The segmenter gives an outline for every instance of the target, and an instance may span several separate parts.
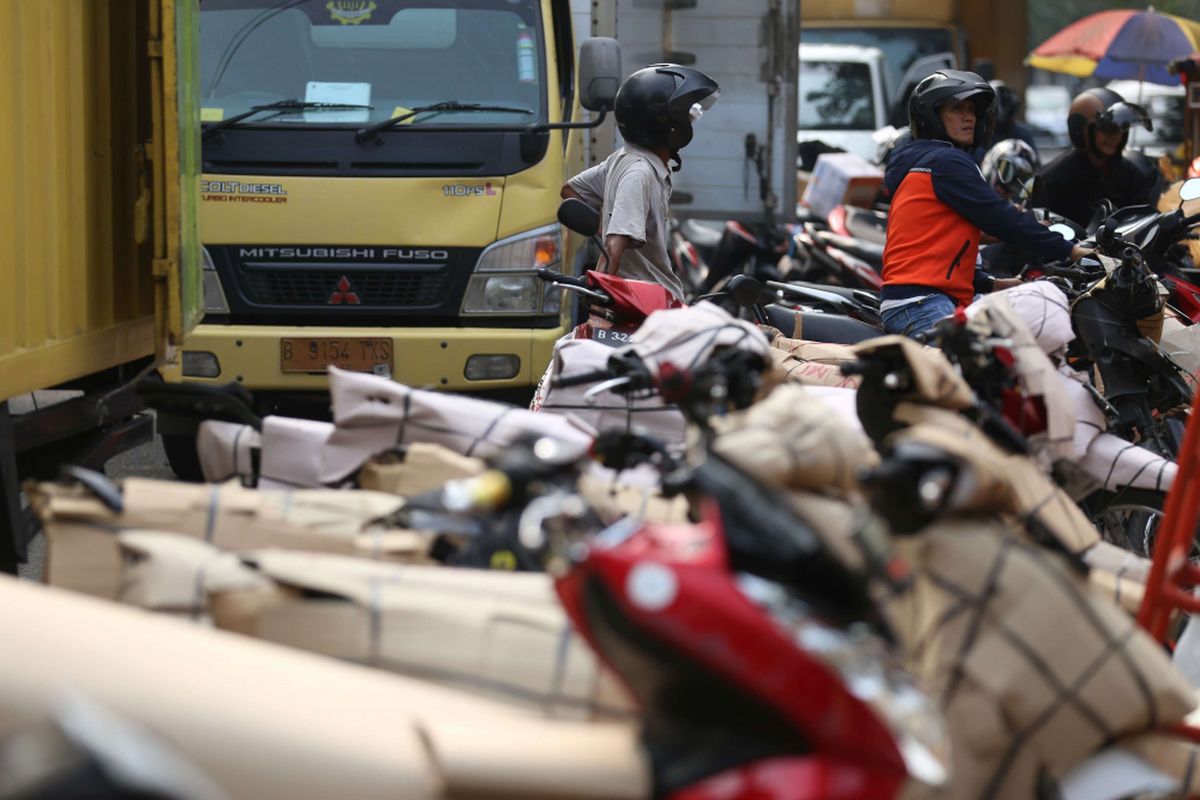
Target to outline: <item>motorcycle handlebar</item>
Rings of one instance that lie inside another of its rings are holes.
[[[582,288],[586,288],[586,279],[582,277],[576,277],[557,272],[546,268],[538,268],[535,273],[540,280],[550,283],[564,284],[576,286]]]
[[[1200,211],[1198,213],[1185,217],[1184,221],[1184,225],[1189,228],[1194,225],[1200,222]]]

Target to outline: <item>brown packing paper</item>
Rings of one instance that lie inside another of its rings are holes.
[[[165,619],[75,594],[0,576],[0,641],[6,642],[0,657],[0,737],[45,720],[64,691],[78,692],[112,712],[144,725],[204,772],[233,798],[282,798],[310,800],[352,796],[358,800],[470,797],[470,777],[491,771],[496,754],[480,745],[459,750],[454,735],[437,733],[451,726],[493,737],[509,756],[504,780],[511,797],[631,798],[651,795],[648,765],[637,747],[633,726],[543,721],[511,707],[433,685]]]
[[[242,564],[235,554],[219,550],[203,541],[178,534],[132,530],[115,535],[122,553],[122,573],[117,600],[122,603],[160,612],[172,612],[200,615],[206,612],[208,591],[229,591],[270,588],[270,581]]]
[[[976,401],[972,391],[941,351],[920,345],[908,337],[891,335],[869,340],[853,347],[855,354],[871,354],[889,350],[907,363],[912,372],[914,384],[911,390],[911,399],[943,408],[957,410],[968,408]]]
[[[839,493],[851,490],[857,486],[857,471],[878,461],[870,443],[860,431],[852,430],[831,415],[825,405],[800,386],[781,386],[766,398],[721,424],[721,431],[715,443],[716,451],[758,479],[777,487]]]
[[[112,599],[118,595],[121,564],[115,533],[127,529],[146,529],[175,532],[231,550],[276,547],[404,560],[412,557],[409,544],[391,551],[384,536],[395,531],[376,522],[401,506],[401,498],[376,492],[336,490],[275,491],[246,489],[236,484],[204,485],[130,478],[123,483],[124,512],[113,512],[83,488],[44,483],[29,488],[31,501],[42,522],[47,538],[46,583]]]
[[[392,451],[376,455],[364,464],[358,476],[359,486],[363,489],[410,497],[439,488],[448,481],[470,477],[481,473],[487,468],[482,460],[461,455],[441,445],[429,443],[413,443]]]
[[[604,521],[613,521],[627,515],[651,523],[668,524],[687,523],[689,507],[686,498],[681,495],[669,498],[663,496],[657,488],[623,483],[616,479],[585,473],[579,477],[576,486],[579,493]]]
[[[1033,777],[1043,768],[1059,774],[1111,739],[1181,720],[1195,704],[1191,689],[1158,646],[1115,606],[1089,592],[1084,577],[1045,549],[1021,543],[1002,525],[957,519],[897,542],[897,549],[914,570],[912,588],[894,599],[888,609],[913,670],[942,705],[956,743],[952,783],[932,796],[956,798],[1033,796]]]
[[[603,668],[583,641],[574,634],[546,575],[402,566],[327,555],[265,551],[247,556],[275,583],[268,599],[253,592],[213,593],[211,608],[217,625],[274,642],[465,688],[563,718],[626,717],[635,711],[631,700],[612,674]]]
[[[1023,520],[1030,534],[1039,536],[1043,533],[1053,537],[1072,553],[1082,553],[1101,541],[1099,535],[1082,510],[1029,458],[1001,450],[977,427],[959,415],[934,407],[903,403],[897,407],[895,418],[911,426],[894,434],[890,441],[917,441],[939,449],[970,465],[976,476],[973,497],[957,499],[963,510],[1009,513]]]
[[[629,769],[629,765],[639,763],[642,757],[635,740],[624,727],[598,726],[596,731],[584,726],[561,725],[550,732],[543,723],[527,727],[516,721],[500,738],[492,731],[455,721],[429,720],[424,728],[432,755],[440,767],[447,797],[456,800],[482,800],[486,798],[603,798],[649,796],[644,775]],[[537,740],[549,732],[556,736],[556,747],[565,751],[590,751],[588,757],[564,765],[567,769],[546,770],[542,764],[545,754]]]
[[[1176,796],[1182,798],[1200,796],[1200,745],[1162,733],[1153,733],[1129,737],[1118,742],[1119,746],[1127,748],[1142,757],[1151,764],[1169,775],[1179,778],[1182,784],[1182,791]]]

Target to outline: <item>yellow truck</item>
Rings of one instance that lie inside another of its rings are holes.
[[[610,105],[620,78],[616,42],[586,41],[576,58],[569,3],[557,0],[200,0],[200,37],[203,173],[200,190],[205,320],[187,340],[180,369],[165,377],[200,384],[236,383],[252,391],[259,410],[286,408],[295,414],[312,391],[323,405],[327,365],[373,372],[413,385],[452,390],[529,393],[570,319],[556,289],[544,291],[535,269],[574,270],[575,247],[556,220],[560,184],[583,168],[583,105],[598,111]],[[172,432],[168,419],[164,441],[175,465],[191,431]]]
[[[12,573],[27,541],[16,484],[23,477],[40,476],[64,461],[100,468],[112,453],[153,436],[153,420],[144,414],[132,387],[133,378],[170,359],[200,315],[201,284],[196,208],[199,156],[196,86],[196,11],[188,0],[9,0],[0,3],[0,53],[4,54],[5,73],[0,81],[0,100],[9,111],[0,130],[0,168],[7,184],[0,196],[0,376],[0,570]],[[54,387],[85,391],[66,402],[26,413],[9,414],[9,400]]]

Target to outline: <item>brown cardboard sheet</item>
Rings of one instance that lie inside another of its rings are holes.
[[[470,797],[475,785],[495,767],[496,755],[485,746],[489,737],[510,754],[525,749],[527,768],[503,776],[513,796],[634,798],[650,796],[649,768],[636,747],[636,730],[626,725],[542,721],[513,707],[416,680],[310,655],[15,579],[0,576],[0,641],[6,642],[0,656],[0,737],[46,719],[65,692],[75,692],[148,728],[201,769],[233,798],[282,798],[310,800],[352,796],[359,800],[379,800]],[[455,735],[438,733],[450,727],[477,732],[474,744],[459,751]]]
[[[258,551],[244,556],[272,586],[210,593],[212,614],[217,625],[262,639],[457,686],[564,718],[627,717],[634,713],[634,704],[613,674],[603,667],[583,640],[575,634],[555,595],[549,575],[388,564],[340,556],[280,551]]]
[[[121,564],[115,533],[133,528],[175,532],[230,550],[276,547],[331,553],[356,554],[396,560],[414,559],[412,535],[401,537],[388,535],[402,532],[382,521],[402,505],[402,498],[378,492],[337,490],[276,491],[247,489],[235,483],[208,485],[130,478],[123,483],[124,509],[120,514],[111,510],[82,487],[45,483],[29,487],[30,499],[42,523],[48,540],[45,580],[50,584],[112,599],[118,595]]]

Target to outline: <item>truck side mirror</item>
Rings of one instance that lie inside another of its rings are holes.
[[[606,37],[590,37],[580,45],[579,77],[580,105],[590,111],[612,110],[621,80],[621,51],[619,43],[614,39]]]
[[[585,202],[577,198],[570,198],[563,201],[558,208],[557,217],[560,223],[569,229],[586,237],[592,237],[598,235],[600,223],[600,216],[597,211]]]

